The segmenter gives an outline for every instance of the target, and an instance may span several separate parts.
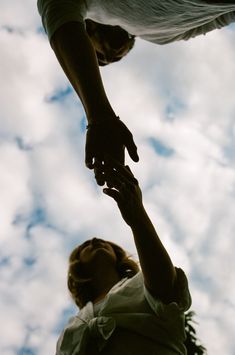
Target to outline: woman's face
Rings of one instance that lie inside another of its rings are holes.
[[[98,238],[94,238],[92,239],[87,241],[81,245],[79,249],[80,249],[79,257],[80,261],[87,270],[89,271],[92,269],[97,268],[108,265],[115,265],[117,260],[116,254],[115,253],[110,243]]]

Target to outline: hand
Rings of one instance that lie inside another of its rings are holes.
[[[106,121],[88,126],[86,138],[85,155],[85,160],[86,166],[90,169],[94,169],[95,175],[96,180],[99,185],[104,185],[105,181],[104,176],[100,168],[101,165],[105,163],[105,155],[109,154],[108,155],[119,163],[124,164],[124,160],[125,156],[124,154],[125,148],[127,149],[129,154],[133,161],[138,162],[139,158],[137,152],[137,148],[134,142],[132,134],[126,126],[121,120],[117,119],[111,119]]]
[[[105,173],[104,174],[106,183],[108,187],[103,189],[103,192],[114,199],[116,201],[123,218],[129,226],[133,226],[135,223],[145,211],[142,201],[142,194],[138,182],[128,166],[124,166],[117,162],[109,159],[104,169]]]

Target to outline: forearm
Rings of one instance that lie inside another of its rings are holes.
[[[138,217],[131,227],[141,266],[144,277],[145,285],[153,295],[167,301],[171,301],[173,296],[173,292],[176,275],[175,269],[170,258],[157,233],[144,208],[142,212],[138,214]]]
[[[51,44],[59,62],[70,82],[81,99],[83,105],[87,116],[88,122],[95,122],[106,119],[115,118],[115,114],[107,98],[103,85],[94,49],[82,23],[76,22],[71,22],[65,24],[56,31],[51,40]]]

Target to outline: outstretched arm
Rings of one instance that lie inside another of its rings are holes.
[[[54,34],[51,39],[51,45],[65,73],[81,100],[85,110],[88,122],[88,127],[86,143],[86,164],[88,168],[92,168],[96,165],[96,161],[100,162],[104,161],[104,155],[107,153],[120,162],[124,164],[124,149],[126,147],[131,157],[134,161],[138,161],[137,149],[134,143],[131,132],[127,128],[122,121],[117,118],[109,102],[104,89],[99,69],[95,51],[90,40],[83,23],[77,22],[68,22],[61,26]],[[98,169],[97,177],[97,182],[102,186],[104,183]]]
[[[116,116],[107,98],[102,82],[94,48],[93,47],[85,28],[84,23],[78,22],[68,22],[61,26],[54,34],[51,39],[51,45],[65,73],[81,100],[87,116],[88,123],[98,123],[104,120],[116,119]]]
[[[123,218],[132,230],[144,278],[145,285],[154,297],[160,298],[163,302],[168,303],[175,300],[174,289],[176,278],[176,272],[171,260],[156,231],[143,205],[141,191],[137,181],[134,177],[129,168],[122,166],[118,163],[112,161],[108,170],[106,170],[105,175],[108,187],[103,190],[106,194],[113,198],[117,203]]]

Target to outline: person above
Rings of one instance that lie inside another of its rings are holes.
[[[137,182],[129,168],[108,159],[104,169],[105,180],[107,185],[103,191],[117,202],[118,207],[124,220],[131,229],[138,254],[141,270],[135,262],[129,258],[124,250],[112,242],[97,238],[88,240],[74,249],[70,256],[68,275],[68,287],[73,299],[77,305],[81,309],[77,316],[72,317],[59,338],[57,345],[57,355],[90,355],[94,354],[111,355],[141,355],[145,354],[154,355],[186,354],[184,312],[192,305],[186,276],[180,268],[174,267],[170,257],[156,232],[154,227],[148,216],[143,204],[141,191]]]
[[[88,122],[85,159],[87,167],[91,169],[104,160],[105,152],[123,164],[125,147],[133,161],[137,162],[139,158],[132,134],[122,121],[118,119],[108,99],[104,89],[98,65],[105,65],[119,60],[131,50],[134,44],[135,36],[159,44],[165,44],[180,40],[185,40],[225,26],[235,21],[235,0],[115,0],[38,0],[38,9],[52,47],[66,75],[80,98],[85,110]],[[98,184],[103,186],[104,182],[99,173],[99,169],[95,168],[95,176]]]

